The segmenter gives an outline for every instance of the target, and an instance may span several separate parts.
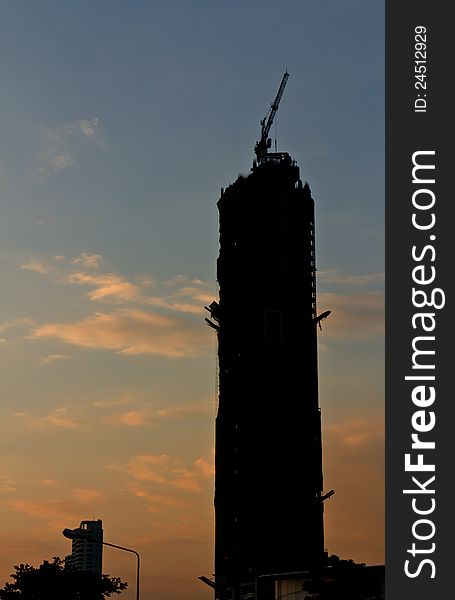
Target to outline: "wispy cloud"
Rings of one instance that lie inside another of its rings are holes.
[[[324,283],[360,287],[367,287],[373,284],[383,284],[385,279],[383,273],[355,274],[342,273],[334,269],[329,270],[324,270],[318,271],[318,280]]]
[[[40,417],[33,417],[29,419],[32,427],[36,429],[45,429],[51,426],[67,429],[78,429],[82,427],[83,423],[81,419],[75,417],[67,407],[54,407],[47,415]],[[16,416],[27,418],[26,413],[16,413]]]
[[[143,287],[149,287],[153,285],[154,283],[154,279],[153,279],[148,275],[141,275],[136,278],[139,284]]]
[[[192,403],[180,405],[176,405],[164,408],[157,411],[157,416],[167,418],[179,418],[191,415],[210,414],[211,410],[210,403],[208,402],[201,402],[197,403]]]
[[[57,171],[68,168],[75,165],[75,160],[68,151],[67,153],[62,154],[49,158],[48,164],[50,171]]]
[[[324,323],[322,339],[328,338],[349,341],[362,341],[382,339],[384,328],[384,299],[383,294],[374,292],[368,293],[346,294],[321,293],[318,297],[319,312],[331,309],[332,313]]]
[[[40,364],[44,365],[48,365],[55,362],[64,360],[68,358],[66,355],[60,354],[48,354],[40,359]]]
[[[88,285],[96,288],[87,295],[92,301],[104,301],[111,300],[128,301],[138,297],[140,294],[140,288],[118,275],[111,273],[96,275],[92,275],[78,272],[80,273],[73,273],[67,276],[67,282],[73,284]]]
[[[1,474],[0,479],[0,493],[7,493],[7,494],[16,492],[16,489],[14,481],[9,477]]]
[[[93,508],[100,505],[104,498],[104,494],[97,490],[85,488],[69,488],[66,485],[58,486],[53,485],[53,493],[61,497],[57,498],[39,500],[35,499],[21,498],[9,501],[8,505],[20,512],[30,517],[41,519],[47,522],[51,528],[60,529],[72,523],[76,524],[80,522],[81,516],[93,512]]]
[[[71,502],[67,500],[52,499],[43,501],[23,499],[18,499],[10,502],[10,506],[23,513],[29,516],[38,517],[49,520],[53,524],[67,523],[77,519],[81,513],[81,503],[76,501]]]
[[[197,356],[206,350],[210,345],[211,338],[199,322],[183,318],[136,310],[120,310],[108,313],[98,313],[79,322],[42,325],[35,330],[31,337],[35,339],[55,338],[70,344],[88,348],[113,350],[125,355],[146,354],[155,354],[173,358]]]
[[[384,441],[384,420],[377,415],[372,417],[368,418],[365,416],[351,418],[342,422],[329,424],[326,428],[326,434],[338,445],[342,445],[348,448],[359,448],[377,441]]]
[[[148,510],[152,512],[162,512],[171,508],[179,508],[177,509],[185,508],[186,504],[182,499],[168,494],[165,495],[153,493],[147,490],[142,489],[138,489],[133,492],[137,497],[145,499],[148,504]]]
[[[129,411],[105,416],[103,419],[105,422],[114,424],[125,425],[131,427],[139,427],[146,426],[151,424],[151,418],[150,411],[146,410],[142,411],[134,410]]]
[[[31,258],[26,262],[20,265],[22,269],[33,271],[43,274],[49,274],[55,277],[62,277],[62,270],[75,265],[80,269],[81,268],[93,270],[100,267],[104,260],[103,256],[100,254],[87,252],[83,251],[79,255],[69,258],[62,254],[53,256],[46,261],[38,258]]]
[[[210,283],[180,275],[167,281],[157,281],[145,275],[131,280],[114,272],[102,273],[93,271],[101,266],[103,259],[102,255],[85,251],[72,258],[68,258],[63,255],[54,256],[50,265],[33,259],[22,266],[51,277],[57,285],[79,286],[88,288],[87,297],[90,302],[124,306],[116,310],[97,312],[75,322],[50,322],[37,326],[27,338],[38,340],[53,339],[84,348],[108,350],[125,355],[152,354],[174,358],[199,356],[212,347],[213,337],[203,324],[202,317],[204,304],[211,303],[213,296]],[[40,362],[45,365],[64,359],[66,353],[57,351],[42,358]],[[141,419],[138,415],[124,415],[125,422]],[[153,297],[148,294],[151,285],[156,293]],[[74,266],[78,267],[77,271],[71,270]]]
[[[179,312],[197,314],[202,313],[201,304],[195,304],[191,302],[176,302],[171,298],[150,297],[142,298],[142,303],[153,306],[159,308],[163,308],[167,310],[171,310]]]
[[[113,272],[93,272],[101,267],[105,259],[101,254],[84,251],[72,258],[68,258],[63,254],[55,256],[48,262],[34,258],[23,264],[22,268],[50,276],[55,283],[84,286],[91,289],[87,294],[88,299],[93,302],[109,304],[121,304],[134,303],[135,308],[138,305],[153,307],[168,312],[174,312],[201,315],[204,311],[203,306],[210,303],[217,294],[212,290],[213,284],[181,275],[165,281],[157,281],[148,275],[142,275],[130,279],[120,274]],[[151,295],[148,290],[153,286],[155,294]],[[77,266],[76,272],[72,269]]]
[[[102,499],[104,495],[99,491],[94,489],[80,488],[74,488],[73,491],[73,496],[75,499],[87,504],[91,504],[94,502],[98,502]]]
[[[0,339],[1,343],[5,343],[9,340],[13,338],[22,337],[25,331],[29,331],[32,326],[34,325],[33,321],[28,318],[17,318],[1,323],[0,324],[0,334],[6,334],[9,338],[1,337]]]
[[[105,400],[97,400],[90,404],[90,406],[103,409],[134,404],[137,400],[135,398],[128,396],[124,397]]]
[[[345,418],[327,426],[324,433],[324,449],[325,455],[324,478],[326,489],[335,488],[334,501],[326,501],[325,506],[325,516],[327,532],[327,543],[342,548],[343,553],[354,557],[358,556],[359,544],[365,544],[365,548],[371,548],[372,539],[378,545],[377,552],[381,552],[382,541],[384,530],[383,522],[384,510],[384,415],[366,409],[360,414]]]
[[[210,303],[214,298],[213,285],[198,279],[192,279],[183,275],[179,275],[169,280],[157,281],[148,275],[135,276],[132,281],[123,275],[113,272],[93,272],[102,266],[105,258],[100,254],[85,251],[74,257],[69,258],[62,254],[55,256],[47,262],[33,258],[20,266],[24,269],[34,271],[51,277],[55,283],[85,286],[92,289],[86,294],[89,300],[100,303],[113,304],[133,302],[137,305],[150,306],[168,311],[195,314],[202,314],[204,304]],[[152,286],[156,294],[150,296],[149,291]]]
[[[58,480],[54,479],[44,479],[40,481],[40,484],[47,487],[49,486],[54,487],[54,486],[58,486],[59,484]]]
[[[155,287],[160,293],[160,295],[151,296],[143,295],[141,299],[142,303],[168,310],[184,313],[197,314],[201,315],[204,311],[203,306],[213,301],[216,295],[212,290],[211,284],[197,279],[191,279],[182,275],[180,275],[170,280],[163,282],[155,282]]]
[[[94,118],[90,120],[80,119],[75,122],[76,128],[80,128],[79,129],[84,137],[93,139],[98,136],[97,128],[98,130],[98,124],[99,118]]]
[[[71,264],[81,266],[85,268],[94,269],[98,268],[102,264],[103,260],[103,256],[99,254],[95,254],[86,252],[82,252],[81,254],[71,259]]]
[[[203,458],[197,458],[190,467],[183,466],[166,454],[156,455],[143,454],[134,457],[128,464],[126,468],[127,472],[134,478],[139,480],[167,486],[179,489],[186,492],[195,493],[200,493],[202,490],[202,485],[203,481],[213,478],[213,465]]]
[[[209,402],[191,403],[165,408],[156,408],[151,402],[127,397],[103,401],[96,401],[80,404],[73,402],[67,405],[55,406],[49,409],[46,414],[39,414],[21,411],[13,413],[15,417],[20,419],[32,429],[37,431],[41,431],[53,428],[60,428],[72,430],[99,430],[103,426],[116,426],[132,428],[155,426],[158,422],[169,418],[183,420],[196,415],[210,415]]]
[[[209,283],[181,275],[165,281],[156,281],[147,276],[135,278],[134,282],[123,276],[115,273],[96,273],[80,270],[68,273],[50,267],[41,261],[32,260],[22,267],[51,275],[58,282],[91,288],[87,295],[89,301],[98,303],[132,305],[132,307],[110,312],[99,312],[75,323],[50,323],[37,328],[32,337],[39,338],[55,338],[81,347],[113,350],[125,354],[156,354],[171,357],[198,355],[208,347],[210,338],[197,321],[191,321],[190,315],[203,315],[203,306],[210,303],[215,295]],[[384,324],[384,295],[378,291],[362,291],[382,282],[383,276],[379,274],[361,275],[344,275],[334,271],[326,271],[321,274],[325,281],[348,287],[344,293],[319,293],[318,300],[319,311],[332,310],[330,317],[325,323],[322,343],[331,339],[351,341],[363,341],[379,339],[383,336]],[[85,252],[76,257],[58,261],[67,268],[75,265],[89,269],[98,268],[103,260],[101,255]],[[153,310],[139,310],[138,306],[151,307]],[[156,294],[150,295],[147,290],[152,286]]]
[[[25,270],[33,271],[41,274],[45,274],[49,272],[50,271],[52,267],[42,262],[35,260],[30,260],[30,261],[21,265],[21,268]]]
[[[76,159],[74,153],[74,144],[78,139],[93,142],[104,147],[104,140],[99,136],[98,129],[99,121],[97,117],[90,119],[79,119],[63,125],[59,127],[41,127],[40,132],[39,150],[37,155],[38,161],[38,166],[34,169],[33,173],[36,178],[40,180],[45,180],[49,178],[51,174],[60,171],[76,166]]]
[[[198,279],[192,279],[184,275],[178,275],[170,280],[164,282],[164,287],[170,289],[170,293],[163,295],[171,300],[184,299],[191,299],[193,305],[200,306],[213,300],[213,292],[209,283]]]

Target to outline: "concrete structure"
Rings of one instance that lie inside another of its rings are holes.
[[[216,425],[215,515],[216,519],[215,550],[216,591],[219,598],[241,598],[253,593],[263,597],[275,597],[275,580],[265,575],[302,572],[321,568],[324,555],[321,422],[318,401],[316,285],[314,204],[308,184],[302,185],[298,167],[287,153],[265,153],[255,162],[250,176],[241,176],[223,192],[218,202],[220,218],[220,247],[217,270],[221,298],[210,305],[211,318],[208,323],[218,331],[219,403]]]
[[[75,537],[72,540],[72,554],[65,557],[65,562],[68,567],[75,570],[86,571],[101,574],[102,572],[103,537],[102,520],[95,520],[93,521],[82,521],[78,528],[71,530]]]

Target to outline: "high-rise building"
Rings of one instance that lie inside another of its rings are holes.
[[[219,384],[219,403],[216,421],[215,528],[215,589],[218,598],[276,597],[277,581],[320,569],[324,555],[321,422],[318,401],[317,342],[316,282],[314,202],[308,184],[302,184],[298,166],[287,153],[267,153],[271,143],[266,138],[271,125],[263,120],[261,141],[256,145],[257,158],[249,175],[240,177],[221,194],[219,201],[220,246],[217,270],[219,301],[210,304],[211,319],[206,319],[218,334]],[[272,109],[276,111],[286,80],[285,77]]]
[[[82,521],[79,527],[70,531],[74,534],[72,541],[72,553],[65,557],[65,562],[68,567],[75,570],[91,572],[101,574],[102,570],[103,532],[101,519],[91,521]]]

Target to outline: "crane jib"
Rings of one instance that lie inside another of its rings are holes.
[[[272,105],[270,114],[266,125],[264,129],[263,135],[268,136],[270,129],[273,123],[274,118],[278,109],[287,81],[290,75],[286,72],[283,76],[277,95]]]
[[[255,152],[259,161],[263,156],[267,154],[267,150],[270,144],[268,141],[268,136],[282,97],[289,75],[287,71],[283,75],[276,97],[272,104],[269,112],[264,119],[261,120],[261,139],[255,144]]]

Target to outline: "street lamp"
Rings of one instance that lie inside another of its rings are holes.
[[[135,554],[137,559],[136,582],[136,600],[139,600],[140,596],[140,557],[138,553],[134,550],[128,548],[98,540],[94,540],[95,541],[103,545],[115,548],[129,552]],[[68,528],[66,528],[61,532],[65,537],[72,540],[77,539],[87,539],[90,537],[81,533],[76,533],[75,531]]]

